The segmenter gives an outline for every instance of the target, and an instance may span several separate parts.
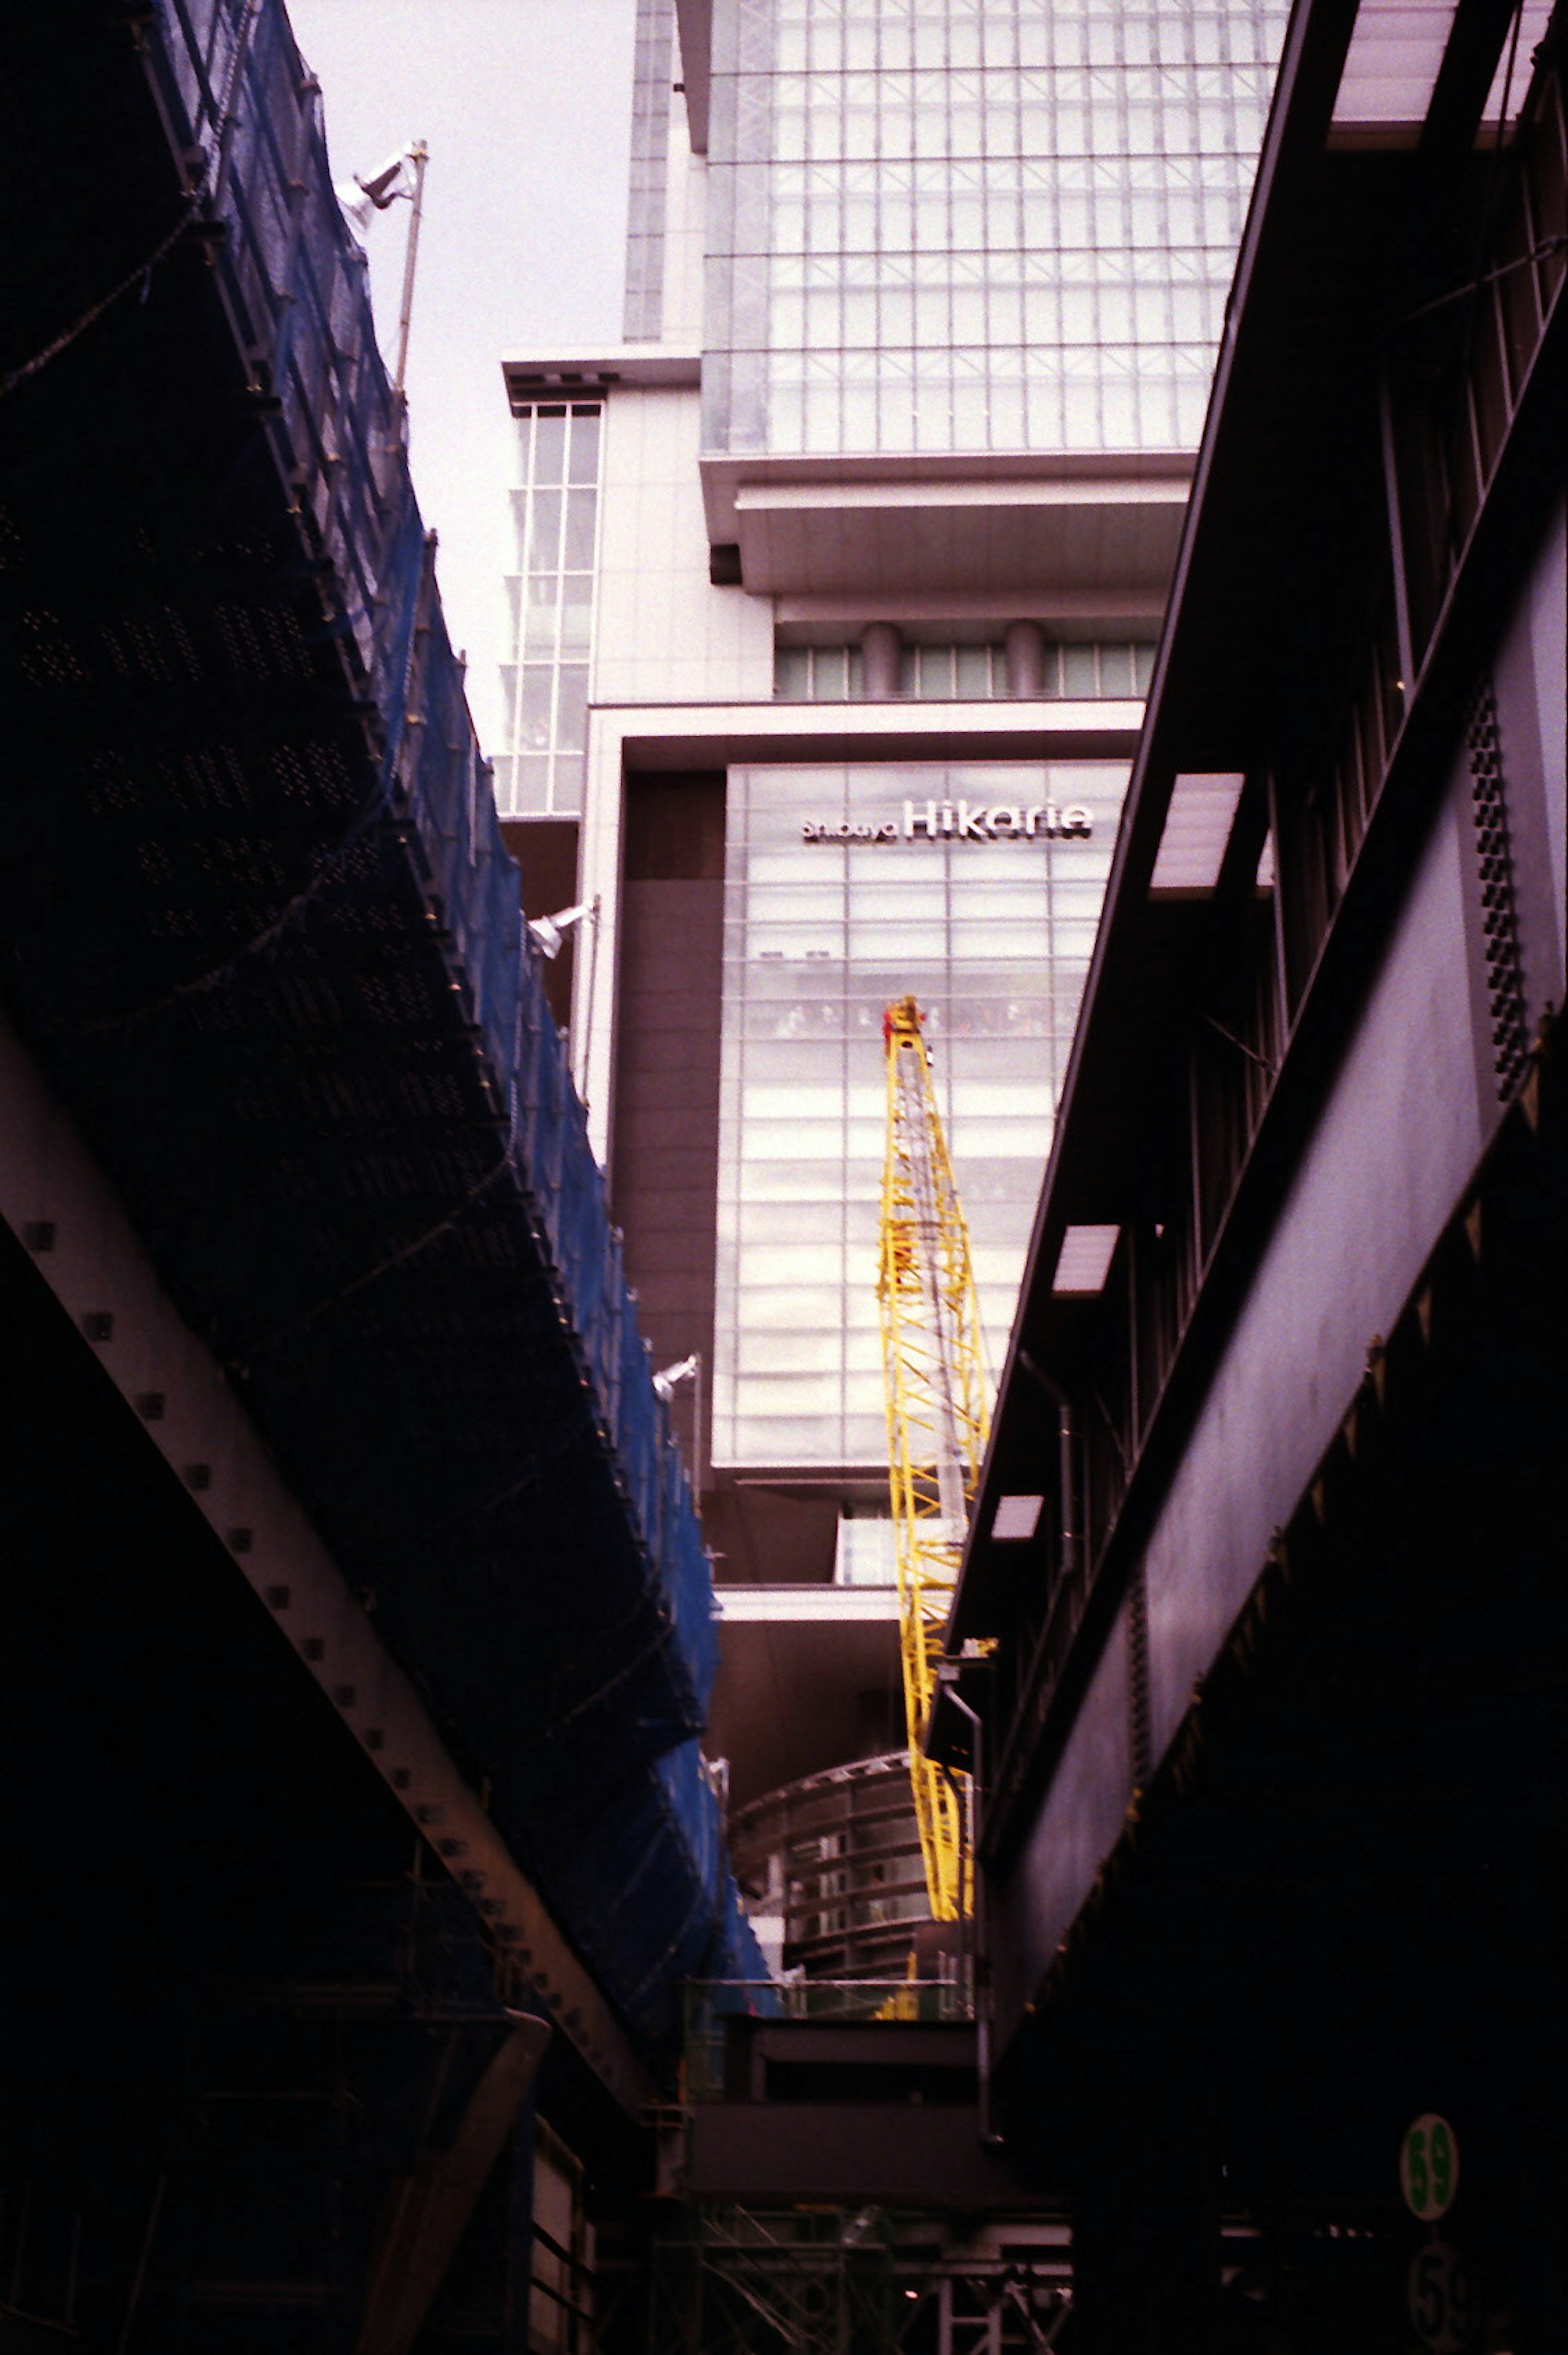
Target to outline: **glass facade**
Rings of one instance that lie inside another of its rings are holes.
[[[1127,773],[1125,762],[736,767],[729,773],[712,1452],[717,1465],[883,1465],[887,1446],[875,1287],[885,1120],[882,1007],[912,989],[925,1008],[939,1102],[967,1219],[993,1371],[1006,1345],[1057,1100],[1089,964]]]
[[[716,0],[709,150],[704,448],[721,453],[1180,450],[1196,445],[1287,8],[1278,0]]]
[[[666,206],[667,186],[671,82],[677,71],[673,0],[638,0],[635,34],[625,280],[623,333],[627,342],[658,338],[662,333]]]
[[[1156,650],[1152,643],[1120,641],[1049,644],[1044,647],[1041,694],[1045,699],[1140,699],[1147,691]],[[1008,698],[1011,694],[1004,646],[987,644],[904,645],[900,657],[899,694],[915,699],[955,700]],[[774,694],[779,699],[838,701],[865,699],[864,660],[859,644],[776,646]]]
[[[598,403],[541,403],[517,413],[519,478],[511,494],[515,559],[506,580],[514,660],[502,667],[508,752],[495,762],[496,804],[501,815],[564,815],[581,812],[599,500],[602,418]]]

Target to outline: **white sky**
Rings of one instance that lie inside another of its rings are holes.
[[[439,578],[452,640],[470,655],[469,699],[485,751],[498,749],[498,666],[504,652],[502,579],[508,553],[506,490],[511,479],[511,434],[498,365],[504,349],[620,339],[633,38],[633,0],[287,0],[296,39],[321,85],[334,177],[370,173],[404,142],[422,136],[430,149],[407,377],[413,472],[424,521],[440,533]],[[403,203],[376,216],[366,236],[380,342],[389,362],[395,350],[408,208]]]

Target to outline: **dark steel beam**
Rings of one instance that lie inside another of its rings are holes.
[[[653,2085],[596,1983],[576,1956],[445,1746],[415,1688],[387,1650],[374,1623],[374,1597],[355,1593],[295,1501],[212,1355],[175,1313],[117,1197],[7,1024],[0,1022],[0,1209],[98,1359],[256,1597],[259,1646],[283,1642],[327,1698],[370,1771],[381,1776],[443,1869],[466,1891],[494,1945],[501,1986],[546,2010],[613,2097],[634,2115],[653,2097]]]
[[[412,2173],[396,2186],[386,2205],[373,2257],[364,2318],[356,2345],[356,2355],[410,2355],[496,2160],[534,2083],[550,2032],[549,2022],[537,2019],[519,2019],[488,2065],[449,2145],[425,2147]]]

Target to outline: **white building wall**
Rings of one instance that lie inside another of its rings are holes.
[[[602,516],[591,703],[600,706],[771,700],[773,689],[773,603],[734,588],[713,588],[709,579],[709,546],[698,464],[700,398],[696,389],[624,388],[606,401]]]
[[[675,345],[699,344],[702,338],[706,234],[705,164],[691,151],[684,97],[672,93],[667,168],[663,301],[663,341]]]

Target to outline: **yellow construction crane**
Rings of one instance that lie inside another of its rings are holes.
[[[963,1806],[950,1781],[926,1758],[922,1745],[936,1688],[936,1671],[987,1434],[988,1411],[968,1238],[933,1094],[918,1002],[904,996],[885,1009],[887,1144],[882,1192],[879,1291],[885,1372],[891,1506],[896,1536],[903,1672],[912,1779],[932,1911],[936,1920],[956,1921],[971,1910],[971,1870]]]

